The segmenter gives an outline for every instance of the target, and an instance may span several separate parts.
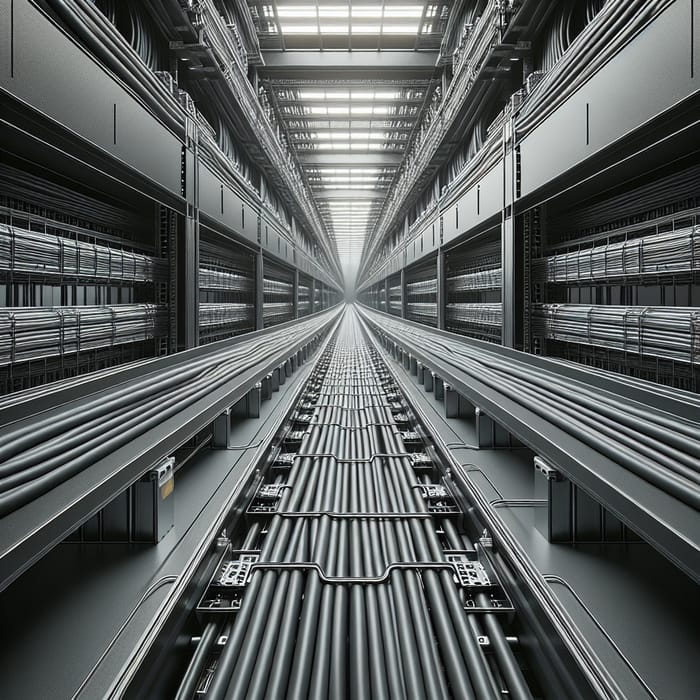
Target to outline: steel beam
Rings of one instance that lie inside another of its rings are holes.
[[[323,165],[346,168],[351,168],[355,166],[370,166],[383,167],[396,166],[400,165],[404,157],[403,153],[383,153],[379,152],[362,154],[356,153],[342,155],[342,161],[336,153],[320,153],[298,154],[299,161],[304,165]]]
[[[349,77],[361,77],[365,80],[369,79],[384,80],[394,78],[427,79],[432,78],[438,56],[438,51],[410,51],[406,50],[386,51],[369,51],[323,50],[321,61],[318,50],[307,51],[303,50],[275,51],[264,51],[265,65],[258,69],[261,76],[283,78],[303,78],[336,77],[340,74]]]

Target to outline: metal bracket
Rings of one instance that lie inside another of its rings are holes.
[[[464,588],[483,588],[495,585],[490,579],[484,567],[480,562],[470,560],[466,555],[460,554],[446,555],[446,560],[453,565],[460,586]]]
[[[213,583],[217,586],[242,588],[246,586],[249,579],[253,564],[259,561],[260,554],[240,554],[238,559],[230,561],[224,564],[218,576]]]

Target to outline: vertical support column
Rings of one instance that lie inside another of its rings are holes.
[[[311,278],[310,293],[311,310],[310,313],[314,313],[316,310],[316,302],[317,286],[315,278]]]
[[[264,260],[262,251],[260,248],[256,255],[256,281],[255,288],[256,292],[255,307],[255,314],[256,322],[255,326],[258,330],[264,328],[264,317],[263,313],[264,303]]]
[[[213,449],[227,449],[230,441],[231,425],[231,413],[230,409],[227,409],[217,417],[214,422],[213,427],[212,441],[211,444]]]
[[[195,122],[187,119],[187,143],[182,149],[181,180],[181,192],[186,201],[186,212],[179,222],[176,239],[177,295],[177,349],[187,349],[198,346],[199,334],[198,302],[199,298],[198,280],[199,276],[199,212],[198,207],[199,197],[198,166],[198,128]]]
[[[502,241],[501,245],[502,261],[502,300],[503,310],[502,333],[502,344],[507,347],[513,347],[515,340],[515,307],[516,303],[515,292],[515,238],[514,223],[512,217],[507,217],[502,224]]]
[[[515,197],[515,168],[513,142],[513,127],[512,120],[507,120],[504,125],[503,144],[504,178],[504,190],[501,233],[501,256],[502,278],[501,298],[503,311],[502,330],[502,345],[514,348],[516,339],[516,288],[515,284],[516,270],[516,248],[514,214],[513,205]]]
[[[295,268],[293,275],[293,318],[298,320],[299,316],[299,270]]]
[[[406,284],[406,275],[405,268],[403,268],[400,273],[400,282],[401,304],[401,318],[405,319],[407,316]]]
[[[445,280],[445,254],[442,248],[439,248],[437,256],[437,328],[443,330],[445,329],[445,308],[446,304],[445,293],[446,289]]]
[[[390,279],[388,276],[384,281],[384,285],[385,307],[385,312],[390,314]]]
[[[534,494],[536,498],[546,501],[546,508],[535,508],[535,525],[542,535],[550,542],[572,542],[572,519],[573,515],[571,485],[557,470],[539,457],[535,457],[534,463],[535,471],[535,485]]]

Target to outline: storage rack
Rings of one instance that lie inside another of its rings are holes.
[[[4,393],[162,353],[169,334],[169,314],[159,292],[169,281],[168,261],[158,256],[153,245],[154,210],[144,214],[69,188],[34,172],[21,170],[8,162],[0,165],[0,321],[1,333],[0,386]]]
[[[434,258],[407,270],[405,287],[406,299],[406,318],[433,326],[437,326],[437,304],[438,288],[436,262]]]
[[[402,312],[403,297],[401,285],[401,276],[400,275],[394,275],[388,279],[389,291],[389,308],[386,310],[393,315],[401,316]]]
[[[311,297],[312,293],[313,280],[306,274],[300,273],[299,276],[298,299],[298,315],[301,317],[308,315],[312,312],[312,301]]]
[[[266,259],[264,265],[263,296],[264,294],[263,315],[264,328],[291,320],[294,316],[293,293],[294,292],[293,275],[291,271]]]
[[[240,246],[230,246],[209,236],[203,236],[200,246],[199,291],[200,300],[199,309],[200,343],[205,343],[219,340],[255,329],[255,296],[254,257],[251,252]]]
[[[494,342],[500,342],[501,336],[502,315],[501,292],[502,278],[500,240],[482,240],[469,241],[448,252],[446,256],[446,295],[445,318],[446,329],[464,335]]]
[[[698,365],[698,307],[700,303],[700,198],[697,193],[700,182],[700,165],[680,165],[641,185],[631,184],[615,195],[599,197],[574,207],[565,201],[554,202],[545,222],[541,256],[532,263],[531,331],[535,349],[548,355],[561,357],[687,389],[698,390],[700,376]]]

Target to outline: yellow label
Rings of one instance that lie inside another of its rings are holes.
[[[160,489],[161,499],[165,499],[173,492],[174,486],[174,479],[171,477],[168,481],[161,485]]]

